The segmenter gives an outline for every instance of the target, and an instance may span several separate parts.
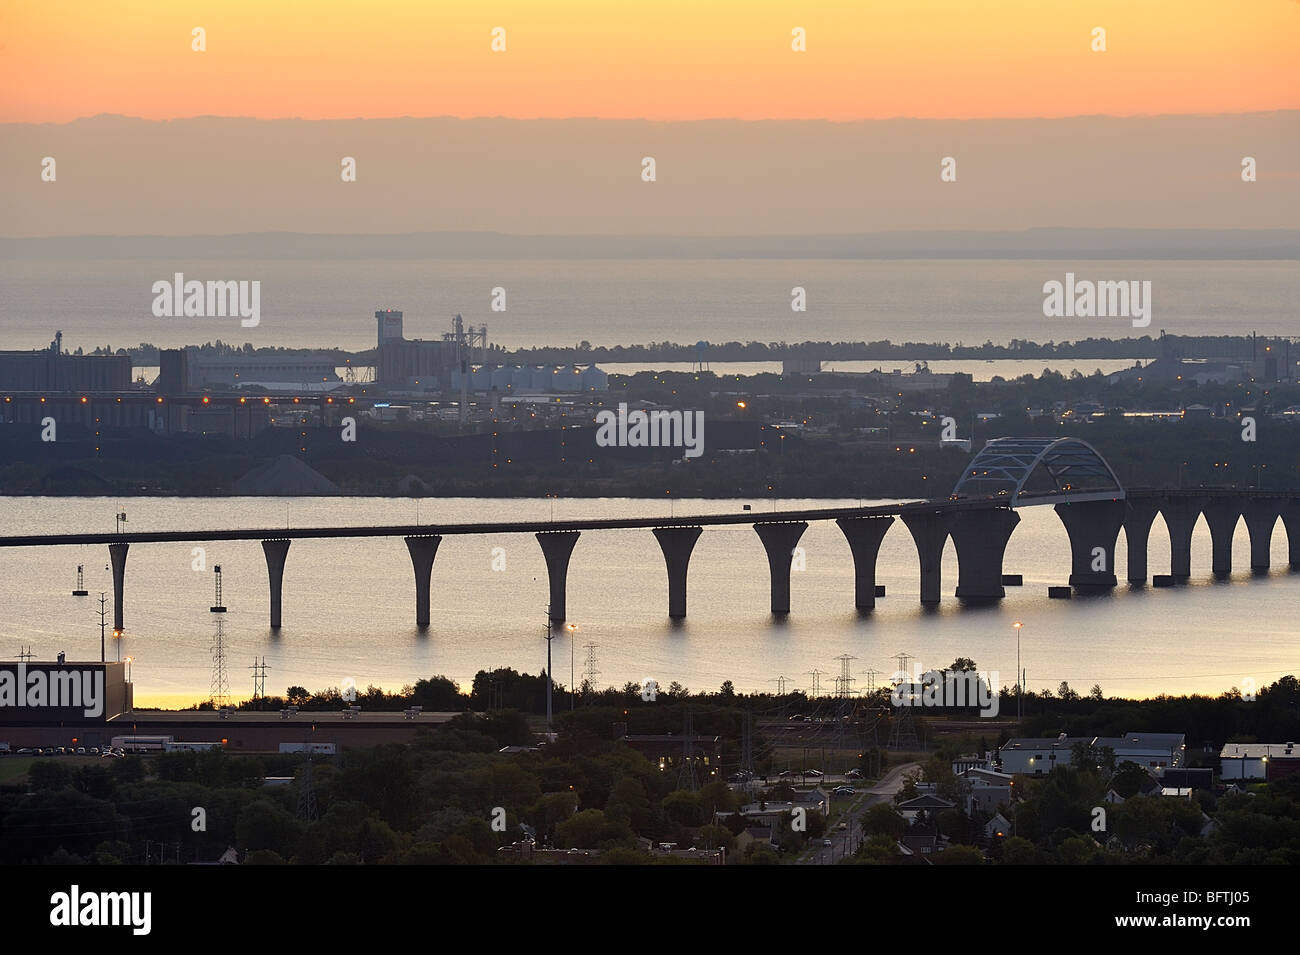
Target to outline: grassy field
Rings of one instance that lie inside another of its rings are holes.
[[[19,780],[25,777],[31,765],[38,759],[46,759],[55,760],[73,767],[84,765],[96,765],[101,761],[99,756],[57,756],[53,757],[11,756],[0,757],[0,782],[11,782]]]

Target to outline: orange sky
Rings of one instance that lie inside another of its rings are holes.
[[[10,0],[0,10],[0,121],[61,122],[106,112],[160,119],[201,115],[322,118],[421,116],[599,117],[680,120],[709,118],[850,120],[902,116],[946,118],[1242,112],[1300,107],[1300,3],[1295,0],[815,0],[805,3],[780,0],[501,0],[493,3],[429,0],[219,0],[191,3],[163,0],[90,3],[85,0]],[[790,50],[793,27],[807,30],[807,53]],[[505,27],[507,51],[492,53],[490,30]],[[1091,31],[1106,28],[1107,53],[1091,52]],[[191,28],[205,28],[207,52],[191,51]]]

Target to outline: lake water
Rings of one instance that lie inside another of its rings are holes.
[[[60,328],[69,349],[148,342],[166,347],[217,340],[266,346],[369,348],[376,342],[374,310],[389,307],[405,310],[405,337],[435,339],[450,328],[451,313],[462,313],[467,324],[488,324],[490,342],[508,347],[555,345],[749,340],[770,342],[891,340],[895,342],[1004,343],[1017,339],[1039,342],[1170,334],[1203,335],[1294,334],[1295,261],[827,260],[266,260],[35,260],[0,260],[0,348],[43,348]],[[261,281],[260,325],[244,329],[237,318],[159,318],[152,316],[152,283],[180,271],[189,279]],[[1042,284],[1062,280],[1069,270],[1081,280],[1151,280],[1152,318],[1148,328],[1134,328],[1127,318],[1044,318]],[[791,289],[806,289],[807,312],[791,311]],[[506,290],[506,311],[490,311],[492,288]]]
[[[652,679],[712,691],[729,678],[740,691],[773,690],[783,674],[791,686],[809,688],[813,668],[821,669],[823,693],[831,692],[840,654],[849,653],[860,689],[872,667],[881,682],[897,668],[892,656],[905,650],[925,667],[944,667],[962,655],[1015,684],[1015,620],[1024,621],[1021,653],[1031,689],[1056,688],[1063,679],[1082,693],[1098,682],[1108,695],[1211,693],[1300,671],[1300,574],[1287,573],[1285,528],[1274,529],[1272,574],[1252,579],[1244,525],[1235,536],[1233,579],[1220,583],[1210,577],[1210,538],[1202,519],[1193,539],[1193,580],[1181,588],[1131,590],[1125,583],[1105,597],[1048,600],[1046,590],[1069,576],[1066,532],[1050,507],[1027,507],[1008,547],[1004,571],[1025,577],[996,608],[965,609],[952,597],[957,567],[951,541],[944,560],[944,601],[935,612],[921,609],[916,551],[902,523],[895,523],[882,544],[876,579],[889,589],[873,614],[860,617],[853,608],[852,564],[845,539],[831,522],[814,522],[803,536],[806,569],[793,574],[792,612],[784,622],[771,619],[765,554],[750,525],[705,529],[690,562],[688,618],[678,627],[667,618],[666,574],[659,549],[648,530],[587,531],[575,547],[568,577],[569,617],[579,628],[572,645],[563,631],[553,641],[555,678],[568,685],[571,648],[580,681],[586,643],[595,643],[601,686]],[[501,665],[537,673],[545,664],[546,573],[539,547],[531,535],[444,538],[433,569],[433,624],[425,634],[415,628],[413,574],[400,538],[294,541],[285,574],[282,631],[270,632],[265,563],[257,541],[206,544],[206,572],[192,571],[192,544],[134,544],[129,551],[125,594],[126,636],[108,655],[131,655],[139,705],[187,704],[208,697],[214,628],[212,564],[223,566],[226,640],[232,692],[251,696],[253,657],[266,657],[268,692],[337,686],[345,677],[395,690],[420,678],[443,673],[466,687],[476,671]],[[131,531],[528,519],[602,517],[739,512],[743,502],[765,512],[771,501],[374,499],[142,499],[126,502]],[[72,598],[77,563],[85,564],[88,591],[111,590],[106,546],[0,550],[0,655],[12,659],[26,646],[39,658],[99,659],[97,597]],[[122,501],[93,498],[5,498],[6,533],[109,532]],[[1154,574],[1169,571],[1168,536],[1159,518],[1151,532],[1150,567]],[[782,500],[778,508],[858,504]],[[504,548],[505,570],[493,571],[493,547]],[[1116,559],[1125,567],[1123,535]]]

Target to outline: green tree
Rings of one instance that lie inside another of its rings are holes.
[[[1027,839],[1017,836],[1012,836],[1006,840],[1002,848],[1002,863],[1008,865],[1032,865],[1038,862],[1038,851],[1032,842]]]
[[[863,814],[861,823],[863,835],[869,839],[878,836],[887,837],[891,842],[900,840],[907,827],[907,821],[887,803],[879,803],[872,806]]]
[[[72,772],[65,764],[49,760],[36,760],[29,766],[27,774],[28,782],[34,792],[45,792],[62,789],[70,784],[72,779]]]
[[[273,850],[285,857],[291,856],[295,850],[302,831],[301,825],[295,817],[267,799],[263,798],[249,803],[240,813],[236,826],[236,836],[240,848],[249,850],[266,849]]]
[[[1126,760],[1120,764],[1111,779],[1110,788],[1126,800],[1136,796],[1141,786],[1149,777],[1145,769],[1136,763]]]
[[[935,854],[932,860],[934,865],[980,865],[984,863],[983,853],[977,847],[966,845],[953,845],[942,852]]]

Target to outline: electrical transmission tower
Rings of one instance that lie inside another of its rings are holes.
[[[678,788],[693,792],[698,790],[698,782],[695,772],[693,722],[693,717],[689,704],[685,710],[685,725],[683,737],[683,756],[681,766],[679,767]]]
[[[852,696],[852,686],[854,679],[851,675],[850,662],[858,658],[845,653],[836,658],[841,664],[841,675],[835,679],[836,689],[835,695],[839,698],[846,699]]]
[[[22,662],[26,662],[32,659],[34,655],[33,654],[28,646],[23,646],[17,658]]]
[[[756,773],[754,765],[752,715],[747,708],[743,713],[742,732],[742,746],[740,772],[747,798],[752,797]]]
[[[783,675],[768,680],[767,682],[777,682],[777,695],[782,696],[786,695],[788,678]]]
[[[815,668],[805,672],[813,676],[812,687],[810,697],[815,698],[820,697],[820,675],[825,672]]]
[[[589,706],[597,690],[595,678],[600,672],[596,667],[596,662],[595,650],[600,646],[592,642],[584,645],[587,652],[586,659],[584,663],[583,692],[587,703]]]
[[[895,686],[904,685],[903,704],[893,708],[889,740],[886,746],[892,750],[901,750],[912,751],[920,749],[920,745],[913,716],[915,687],[907,673],[906,665],[911,655],[901,652],[894,657],[899,663],[894,682]]]
[[[228,706],[230,701],[230,690],[226,662],[223,625],[226,608],[222,605],[221,566],[217,564],[214,568],[215,578],[215,602],[209,611],[216,615],[215,641],[212,647],[212,656],[213,664],[210,688],[210,700],[214,707],[221,708]]]
[[[267,666],[264,657],[260,658],[255,658],[255,663],[248,668],[253,670],[254,692],[254,699],[259,700],[265,697],[265,683]]]

